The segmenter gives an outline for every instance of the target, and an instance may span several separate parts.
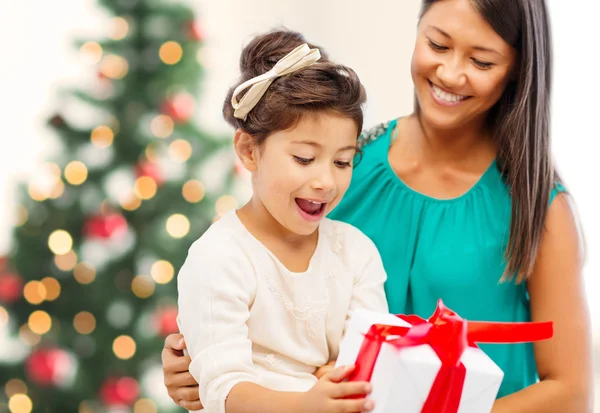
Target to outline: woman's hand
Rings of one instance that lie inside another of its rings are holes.
[[[354,369],[354,366],[341,366],[323,375],[319,380],[315,386],[305,393],[302,411],[320,413],[347,413],[371,411],[374,407],[374,402],[365,397],[371,392],[371,384],[367,382],[345,382],[344,380],[348,378]],[[358,398],[345,399],[353,396]]]
[[[172,334],[166,337],[164,348],[161,355],[163,368],[164,382],[170,396],[176,404],[188,410],[201,410],[203,407],[199,399],[199,395],[198,384],[189,371],[190,357],[184,355],[183,351],[186,347],[182,334]]]

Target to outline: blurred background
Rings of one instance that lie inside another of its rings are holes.
[[[44,412],[123,412],[146,413],[181,411],[170,400],[163,385],[160,357],[164,336],[176,330],[176,273],[191,243],[219,216],[244,202],[250,194],[248,176],[240,169],[230,148],[231,132],[220,116],[225,91],[237,79],[239,51],[253,35],[281,25],[303,32],[309,40],[326,47],[332,58],[355,68],[368,90],[365,127],[409,113],[413,105],[409,67],[420,0],[326,0],[218,0],[173,1],[165,0],[57,0],[37,3],[0,1],[0,28],[3,57],[0,69],[0,87],[5,101],[0,118],[5,150],[0,151],[0,258],[0,301],[0,411],[15,413]],[[561,173],[577,203],[587,242],[586,289],[592,314],[597,396],[600,374],[600,221],[595,210],[600,200],[597,184],[598,117],[600,88],[596,78],[600,58],[592,44],[600,5],[586,0],[548,0],[552,22],[555,62],[552,110],[553,152]]]

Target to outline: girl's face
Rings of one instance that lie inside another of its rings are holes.
[[[357,127],[353,120],[332,114],[321,113],[305,116],[293,129],[277,132],[267,137],[261,147],[253,149],[252,159],[242,157],[242,161],[252,173],[253,196],[283,228],[294,234],[301,235],[310,235],[317,229],[320,222],[339,202],[349,186],[352,174],[352,163],[356,150]]]
[[[485,118],[489,110],[500,98],[511,77],[517,54],[515,50],[494,31],[471,4],[469,0],[441,0],[434,3],[422,18],[419,24],[411,68],[412,76],[423,119],[434,128],[445,129],[454,129]]]

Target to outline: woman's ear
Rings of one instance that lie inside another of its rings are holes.
[[[258,148],[254,139],[251,135],[245,132],[241,129],[237,129],[234,138],[234,148],[242,164],[248,171],[252,172],[256,170],[258,166],[259,156]]]

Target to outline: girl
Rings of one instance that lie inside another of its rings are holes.
[[[189,369],[199,384],[199,392],[208,413],[268,412],[317,413],[369,411],[374,405],[365,397],[370,391],[370,384],[342,382],[352,370],[347,368],[315,375],[317,368],[335,359],[349,312],[359,307],[388,312],[383,286],[386,275],[378,252],[372,241],[352,226],[324,218],[342,199],[350,183],[357,142],[363,119],[364,89],[352,69],[331,62],[296,32],[276,31],[256,38],[243,50],[240,62],[242,77],[240,86],[229,92],[223,110],[225,119],[236,128],[234,147],[243,164],[252,174],[253,197],[242,209],[228,213],[215,223],[192,245],[178,278],[180,328],[186,339],[191,361]]]
[[[550,123],[551,49],[547,11],[544,0],[423,0],[411,67],[416,97],[414,114],[384,123],[362,136],[363,156],[355,171],[347,195],[331,216],[356,226],[376,243],[387,271],[386,293],[391,312],[429,316],[438,297],[466,319],[515,322],[554,320],[554,339],[533,344],[480,346],[506,373],[493,413],[589,413],[592,408],[592,389],[590,324],[582,277],[582,245],[574,213],[551,159],[549,127]],[[169,338],[163,354],[165,381],[173,399],[199,405],[187,368],[187,360],[177,354],[177,335]]]

